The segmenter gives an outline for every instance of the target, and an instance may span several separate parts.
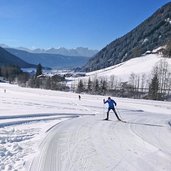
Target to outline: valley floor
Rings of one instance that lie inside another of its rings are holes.
[[[110,121],[105,121],[107,107],[102,103],[104,96],[81,95],[81,100],[78,99],[78,94],[72,93],[57,92],[48,90],[21,88],[17,86],[13,86],[6,84],[0,84],[0,91],[1,95],[0,100],[0,170],[4,171],[7,170],[53,171],[120,171],[160,171],[162,170],[171,171],[171,129],[169,123],[171,120],[171,102],[164,102],[118,98],[114,98],[117,103],[117,111],[122,119],[129,123],[118,122],[113,113],[110,113]],[[4,93],[3,89],[6,89],[6,93]]]

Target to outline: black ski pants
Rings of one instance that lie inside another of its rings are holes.
[[[113,111],[115,114],[118,120],[120,120],[120,119],[115,109],[116,108],[108,108],[107,115],[107,119],[109,119],[109,111],[112,110],[113,110]]]

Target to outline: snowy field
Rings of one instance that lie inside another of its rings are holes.
[[[169,58],[163,58],[161,55],[157,54],[149,54],[147,55],[135,58],[129,60],[116,65],[95,71],[87,73],[87,76],[92,78],[95,77],[110,78],[111,76],[115,76],[123,82],[126,81],[128,81],[131,74],[133,73],[137,75],[141,76],[144,74],[147,76],[151,75],[152,72],[155,66],[159,64],[161,60],[162,60],[168,63],[168,69],[171,73],[171,59]]]
[[[110,114],[110,121],[105,121],[107,106],[102,103],[104,96],[82,95],[80,102],[78,98],[78,94],[53,91],[49,90],[22,88],[17,86],[1,83],[0,88],[0,171],[92,171],[171,171],[171,128],[169,124],[171,120],[171,102],[164,102],[145,100],[140,100],[121,98],[114,98],[117,103],[117,110],[121,118],[129,123],[118,122],[112,112]],[[6,94],[4,91],[6,88]]]

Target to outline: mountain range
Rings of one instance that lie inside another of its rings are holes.
[[[36,65],[40,63],[45,67],[53,68],[58,69],[70,69],[79,67],[84,65],[88,62],[89,58],[90,57],[80,56],[66,56],[58,54],[40,53],[33,53],[22,50],[15,49],[11,48],[5,48],[8,52],[12,54],[29,63],[35,64]]]
[[[110,43],[96,54],[95,56],[91,58],[88,62],[83,68],[84,71],[93,71],[108,67],[128,60],[133,58],[142,56],[142,55],[148,51],[152,51],[152,50],[165,45],[167,44],[167,42],[171,40],[171,2],[170,2],[165,5],[159,9],[151,16],[131,31],[129,32],[125,35],[115,40]]]
[[[0,50],[0,51],[4,51],[0,54],[4,54],[0,56],[0,65],[17,65],[21,67],[34,67],[39,63],[40,63],[45,67],[60,69],[68,69],[77,68],[82,66],[86,64],[91,56],[93,56],[99,51],[95,50],[92,50],[87,48],[79,47],[74,49],[58,48],[59,49],[54,48],[46,49],[42,49],[38,48],[33,50],[26,48],[21,47],[17,48],[12,48],[7,45],[3,44],[0,44],[1,49]],[[35,64],[31,65],[27,63]]]
[[[95,55],[98,51],[99,50],[94,50],[82,47],[78,47],[74,49],[68,49],[63,47],[57,48],[41,49],[42,48],[33,49],[33,50],[26,48],[21,47],[17,48],[17,49],[26,51],[32,53],[40,53],[55,54],[67,56],[78,56],[91,57]]]
[[[35,64],[41,63],[44,67],[63,68],[69,68],[82,67],[82,71],[93,71],[97,70],[118,64],[133,58],[143,56],[147,52],[151,52],[155,49],[159,47],[164,46],[171,40],[171,1],[165,5],[159,9],[151,16],[144,21],[131,31],[119,38],[115,40],[108,44],[108,45],[98,52],[97,50],[90,50],[87,48],[81,48],[81,47],[74,49],[57,48],[59,49],[52,48],[47,50],[43,49],[36,49],[32,50],[24,48],[13,49],[3,45],[1,45],[5,47],[5,51],[1,47],[0,51],[2,51],[0,55],[0,62],[5,64],[9,62],[10,57],[14,64],[18,62],[20,67],[30,66],[29,62]],[[18,56],[20,58],[14,58]],[[13,54],[12,56],[9,54]],[[8,52],[7,54],[6,49]],[[24,63],[22,62],[27,61]],[[21,58],[21,60],[18,59]]]

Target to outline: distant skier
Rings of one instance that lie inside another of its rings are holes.
[[[115,109],[116,104],[117,105],[115,101],[109,97],[108,96],[108,100],[105,101],[105,99],[103,99],[104,104],[107,103],[108,103],[109,107],[108,106],[107,117],[105,120],[109,120],[109,111],[112,110],[113,110],[113,111],[115,114],[118,120],[121,121],[121,120],[118,115]]]
[[[78,98],[79,96],[79,100],[81,100],[81,96],[79,94]]]

